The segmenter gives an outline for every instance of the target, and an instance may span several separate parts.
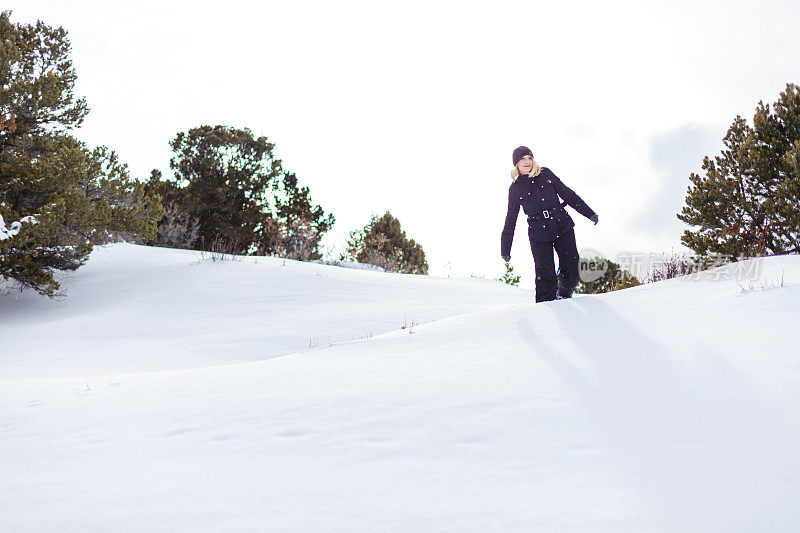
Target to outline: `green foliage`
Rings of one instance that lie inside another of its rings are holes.
[[[499,278],[499,281],[514,286],[518,286],[522,276],[514,274],[514,269],[510,262],[505,262],[505,272],[503,276]]]
[[[74,95],[74,84],[77,77],[69,57],[70,45],[63,28],[52,28],[39,21],[34,25],[25,25],[10,23],[10,11],[3,11],[0,16],[0,151],[12,144],[19,150],[37,148],[30,141],[40,135],[51,132],[53,128],[69,128],[79,126],[88,112],[85,99],[76,99]]]
[[[771,108],[759,101],[751,128],[741,116],[736,117],[723,140],[725,147],[721,155],[712,159],[705,157],[703,163],[704,177],[692,173],[684,207],[677,217],[696,229],[686,229],[681,239],[682,243],[704,257],[712,255],[727,257],[731,259],[769,254],[800,253],[800,86],[789,84]]]
[[[0,163],[0,216],[10,223],[33,216],[36,222],[22,224],[17,235],[0,240],[0,276],[52,297],[58,295],[60,287],[54,276],[56,270],[76,270],[85,262],[94,245],[117,240],[144,240],[152,238],[163,209],[159,199],[146,196],[143,185],[131,179],[126,168],[111,151],[104,147],[91,149],[67,134],[68,129],[80,125],[87,112],[85,101],[74,97],[73,88],[76,76],[68,57],[70,46],[64,30],[51,28],[38,21],[35,26],[10,23],[8,11],[0,14]]]
[[[314,206],[310,197],[310,189],[306,186],[299,186],[297,176],[293,173],[285,173],[280,181],[276,182],[278,186],[274,197],[275,203],[275,219],[278,223],[272,226],[278,230],[272,234],[271,245],[266,252],[293,259],[310,260],[322,259],[319,250],[319,244],[323,235],[333,227],[336,218],[331,214],[325,214],[321,206]]]
[[[603,276],[593,281],[585,282],[581,278],[574,292],[582,294],[596,294],[614,291],[630,287],[636,286],[641,284],[637,278],[618,264],[608,259],[599,257],[593,258],[581,258],[581,264],[584,269],[583,263],[592,261],[596,264],[601,264],[605,265],[605,271]]]
[[[224,242],[227,249],[239,254],[261,253],[306,260],[319,259],[319,243],[322,236],[334,225],[334,217],[311,203],[309,187],[301,187],[295,174],[285,172],[273,152],[275,146],[264,137],[255,138],[250,130],[219,125],[198,127],[177,134],[170,145],[175,154],[169,163],[174,176],[166,180],[155,170],[148,185],[150,191],[163,197],[166,206],[177,206],[175,214],[169,212],[159,225],[159,238],[153,243],[161,245],[208,249],[214,243]],[[196,223],[196,232],[191,230]]]
[[[268,232],[271,221],[268,210],[264,206],[271,181],[281,175],[280,163],[273,155],[273,146],[265,137],[255,138],[249,130],[241,130],[224,126],[202,126],[176,135],[170,144],[174,154],[170,162],[170,167],[174,173],[172,187],[180,191],[179,200],[183,211],[199,220],[201,246],[209,246],[218,236],[233,244],[236,253],[245,253],[254,247],[268,245]]]
[[[353,260],[358,262],[376,265],[388,271],[416,274],[427,274],[428,267],[422,247],[412,239],[408,239],[401,227],[400,221],[387,212],[381,216],[374,215],[365,227],[351,232],[345,252],[342,257],[343,260]]]

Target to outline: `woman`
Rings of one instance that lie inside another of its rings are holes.
[[[579,279],[579,261],[574,232],[574,222],[563,206],[568,205],[597,224],[598,216],[576,193],[564,185],[552,171],[537,164],[530,149],[521,145],[513,151],[512,183],[509,189],[508,211],[501,237],[501,256],[506,262],[510,262],[510,253],[520,205],[528,217],[528,233],[535,264],[535,301],[540,302],[571,297]],[[558,253],[560,274],[556,276],[553,249]],[[559,196],[565,201],[560,202]]]

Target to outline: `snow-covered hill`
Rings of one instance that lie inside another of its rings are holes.
[[[792,531],[800,525],[800,359],[797,328],[800,318],[800,256],[763,258],[744,270],[753,281],[725,279],[742,264],[717,268],[718,279],[677,279],[603,295],[532,305],[532,293],[484,280],[453,280],[397,275],[262,258],[220,263],[201,262],[193,253],[118,245],[96,251],[88,265],[66,281],[69,298],[57,303],[26,294],[4,296],[0,308],[0,513],[9,531]]]
[[[88,264],[66,278],[67,297],[60,302],[48,301],[31,292],[0,296],[1,377],[47,377],[146,372],[183,369],[261,360],[336,342],[358,339],[450,316],[528,302],[533,292],[516,289],[491,280],[438,278],[385,273],[263,257],[243,257],[233,261],[214,261],[198,252],[119,244],[95,249]]]

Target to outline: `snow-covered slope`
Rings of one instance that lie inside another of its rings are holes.
[[[492,280],[439,278],[394,274],[270,258],[243,257],[235,261],[205,261],[198,252],[119,244],[96,249],[87,265],[69,276],[64,283],[68,297],[59,302],[49,301],[31,292],[0,296],[0,377],[45,377],[144,372],[192,368],[266,359],[336,342],[363,338],[453,315],[531,301],[533,292],[516,289]]]
[[[672,280],[608,294],[540,304],[529,304],[531,293],[480,280],[437,280],[260,259],[258,263],[194,264],[180,253],[122,246],[103,251],[69,282],[69,300],[57,304],[30,298],[2,305],[0,401],[0,517],[13,531],[375,531],[793,531],[800,525],[800,360],[797,331],[800,315],[800,256],[762,258],[751,282],[731,279]],[[174,340],[159,327],[180,312],[193,313],[179,322],[200,336],[233,328],[246,332],[259,305],[281,307],[255,292],[254,285],[278,287],[278,277],[294,284],[279,290],[288,309],[285,326],[253,330],[254,338],[230,348],[226,342],[201,350],[184,335]],[[273,358],[307,337],[293,328],[315,322],[332,325],[324,334],[349,341]],[[164,362],[160,372],[142,373],[133,356],[139,343],[181,363]],[[25,358],[6,349],[9,332],[17,352],[30,340],[47,349],[27,371]],[[399,307],[420,309],[417,327],[402,329],[393,313]],[[359,340],[368,317],[395,330]],[[73,328],[94,333],[72,340],[65,319],[74,314]],[[203,279],[207,296],[181,303]],[[118,366],[104,375],[103,357],[117,358]],[[254,358],[256,345],[283,347]],[[131,292],[100,297],[111,286]],[[69,342],[74,362],[57,350]],[[367,300],[368,312],[357,310],[360,297]],[[104,328],[119,341],[100,339]]]

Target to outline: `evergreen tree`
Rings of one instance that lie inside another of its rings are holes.
[[[723,140],[725,147],[721,155],[711,159],[705,156],[702,167],[706,176],[691,173],[686,199],[686,205],[676,217],[696,228],[685,230],[681,242],[703,257],[716,255],[730,260],[767,254],[800,253],[800,86],[788,84],[771,110],[769,104],[758,103],[752,127],[740,116],[736,117]]]
[[[518,286],[522,276],[514,274],[514,269],[510,262],[506,262],[505,265],[505,272],[503,276],[498,280],[504,283],[514,286]]]
[[[621,268],[619,264],[604,258],[598,257],[590,259],[597,264],[604,264],[606,268],[603,276],[593,281],[585,282],[581,278],[574,292],[581,294],[596,294],[614,291],[634,286],[641,285],[638,279],[626,270]],[[590,260],[586,258],[581,258],[581,262]]]
[[[387,212],[381,216],[374,215],[365,227],[351,232],[346,250],[341,259],[376,265],[388,271],[416,274],[427,274],[428,267],[422,247],[412,239],[408,239],[401,227],[400,221]]]
[[[300,187],[296,175],[284,171],[280,160],[273,155],[274,145],[265,137],[255,137],[250,130],[218,125],[203,126],[179,133],[170,143],[175,154],[169,163],[174,177],[164,181],[159,171],[153,171],[148,187],[151,192],[162,196],[166,206],[177,206],[177,210],[164,218],[159,225],[159,239],[154,244],[208,249],[214,243],[224,242],[231,253],[264,253],[305,260],[319,259],[319,241],[334,224],[334,217],[311,203],[309,187]],[[181,234],[179,239],[165,236]],[[196,231],[190,231],[196,223]]]
[[[270,214],[266,204],[271,181],[281,175],[280,161],[273,156],[274,145],[264,137],[255,138],[250,131],[223,126],[202,126],[176,135],[170,144],[175,155],[170,159],[170,167],[173,172],[172,187],[179,190],[181,210],[199,221],[199,246],[207,248],[217,239],[225,239],[234,253],[247,253],[256,246],[269,244],[266,231],[270,226]]]
[[[13,231],[0,232],[0,277],[17,281],[21,287],[29,287],[44,295],[57,296],[60,287],[54,276],[55,270],[77,270],[86,260],[94,245],[122,239],[138,240],[152,238],[163,209],[158,198],[147,197],[141,184],[131,179],[125,166],[114,153],[103,147],[91,150],[68,134],[69,130],[80,125],[88,111],[85,100],[75,98],[73,91],[76,75],[69,57],[70,45],[64,28],[52,28],[39,21],[34,26],[11,23],[8,11],[0,14],[0,193],[0,230],[4,220],[11,222]]]
[[[306,186],[299,186],[297,176],[293,173],[285,173],[277,183],[275,194],[275,214],[277,231],[270,240],[273,244],[266,252],[293,259],[304,260],[316,260],[321,258],[319,247],[322,236],[333,227],[336,218],[331,214],[326,214],[320,206],[313,205],[310,195],[310,189]]]

